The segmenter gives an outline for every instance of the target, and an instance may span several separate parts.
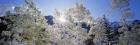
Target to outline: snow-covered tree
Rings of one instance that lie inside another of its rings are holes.
[[[83,4],[76,3],[74,7],[70,8],[67,10],[66,9],[65,15],[68,15],[67,19],[72,23],[74,23],[78,26],[81,26],[85,24],[86,27],[84,28],[88,31],[87,32],[90,30],[90,26],[94,25],[93,24],[93,19],[91,15],[89,10],[87,9],[85,9],[87,8],[83,6]]]
[[[132,25],[129,25],[130,27],[129,31],[124,31],[124,33],[120,35],[120,39],[119,37],[120,40],[118,44],[119,45],[140,45],[139,41],[140,43],[139,39],[140,41],[139,37],[140,39],[139,35],[140,36],[139,34],[140,30],[139,32],[140,28],[140,26],[139,21],[138,23],[136,19],[135,21],[133,21]]]
[[[130,43],[134,44],[135,45],[140,45],[140,34],[139,36],[140,32],[140,21],[139,23],[136,19],[133,23],[131,30],[130,38],[131,36],[130,40],[132,41]],[[133,42],[134,43],[132,43],[132,42]]]
[[[108,36],[109,36],[110,32],[109,28],[109,24],[107,23],[109,23],[105,16],[101,17],[100,16],[97,20],[97,24],[94,25],[94,28],[93,26],[91,31],[90,29],[90,33],[89,31],[90,35],[94,35],[95,36],[93,40],[94,44],[95,45],[109,45],[110,44]]]
[[[0,35],[7,36],[6,32],[7,33],[9,33],[10,37],[11,38],[8,38],[2,37],[0,41],[2,41],[0,42],[4,41],[6,42],[1,44],[14,45],[23,45],[21,44],[26,45],[48,45],[46,44],[50,45],[49,36],[50,34],[47,32],[45,32],[45,29],[47,25],[46,26],[46,21],[44,17],[41,12],[41,11],[38,10],[35,5],[33,1],[34,0],[25,0],[25,6],[17,7],[15,7],[15,13],[10,13],[10,12],[5,15],[7,16],[4,16],[5,18],[10,20],[11,22],[11,24],[7,25],[7,30],[2,31],[2,34]],[[2,40],[4,39],[9,39],[7,40]],[[9,22],[8,20],[7,22]]]
[[[131,17],[133,17],[133,14],[129,6],[130,4],[130,0],[112,0],[112,8],[116,10],[116,9],[120,10],[121,14],[120,19],[121,25],[120,23],[121,27],[121,29],[120,27],[118,31],[121,33],[119,39],[119,43],[117,44],[122,45],[140,45],[134,42],[136,41],[135,39],[137,38],[133,38],[138,36],[136,34],[139,34],[134,31],[136,31],[137,30],[133,28],[136,26],[129,25],[126,23],[132,19]],[[135,34],[133,33],[135,32]],[[132,26],[132,27],[131,28],[131,26]],[[135,40],[135,41],[134,41],[134,40]]]
[[[55,14],[51,16],[54,16],[54,22],[56,22],[52,25],[48,25],[46,28],[46,32],[48,32],[52,35],[50,35],[51,39],[50,37],[51,43],[53,45],[85,45],[85,40],[86,40],[88,36],[86,32],[85,34],[83,27],[82,29],[81,26],[75,26],[77,25],[73,22],[75,21],[72,21],[74,18],[82,20],[82,19],[79,18],[81,17],[77,17],[81,15],[77,15],[75,14],[80,12],[75,12],[73,15],[78,16],[73,18],[71,17],[73,16],[69,14],[73,14],[70,12],[73,12],[75,10],[79,10],[79,9],[80,8],[76,9],[69,11],[70,10],[66,11],[68,13],[64,15],[63,16],[63,12],[58,11],[60,10],[55,9],[54,13]],[[88,17],[82,17],[86,19]],[[81,10],[80,11],[84,10],[83,9]]]

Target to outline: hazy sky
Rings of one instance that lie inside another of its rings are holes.
[[[105,14],[106,14],[111,7],[111,2],[110,4],[111,0],[87,0],[83,1],[77,0],[35,0],[35,2],[37,5],[37,7],[44,11],[44,13],[48,14],[49,15],[54,15],[52,14],[55,8],[56,8],[62,12],[64,12],[64,10],[69,8],[73,6],[76,2],[83,3],[85,7],[89,10],[90,10],[91,14],[95,20],[97,17],[104,15]],[[140,0],[131,0],[130,3],[130,7],[135,15],[133,18],[136,19],[140,19],[140,12],[139,14],[140,10]],[[23,0],[0,0],[0,7],[2,7],[2,5],[15,5],[13,6],[17,5],[15,6],[22,5],[24,3]],[[108,16],[107,16],[109,20],[114,21],[118,21],[119,20],[119,16],[121,16],[116,12],[115,11],[112,15]],[[0,13],[4,10],[0,8]]]

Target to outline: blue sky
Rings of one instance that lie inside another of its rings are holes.
[[[67,9],[73,6],[76,2],[83,3],[85,7],[89,10],[90,10],[91,14],[95,20],[97,17],[104,15],[105,14],[106,14],[111,7],[111,2],[110,4],[111,0],[87,0],[83,1],[77,0],[58,0],[60,1],[56,0],[35,0],[35,4],[36,3],[38,8],[42,9],[44,12],[45,13],[49,15],[54,15],[52,14],[55,8],[56,8],[62,12],[66,9]],[[139,3],[140,5],[140,0],[131,0],[130,3],[130,7],[135,15],[134,16],[133,18],[136,19],[140,19],[140,12],[139,14],[140,10],[140,6]],[[0,6],[3,5],[11,5],[18,6],[23,4],[24,3],[23,0],[0,0]],[[119,16],[121,16],[116,12],[115,12],[111,15],[107,16],[110,21],[118,21],[119,20]],[[2,11],[1,9],[0,12]]]

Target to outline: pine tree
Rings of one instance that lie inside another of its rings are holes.
[[[129,6],[130,5],[130,0],[112,0],[112,8],[116,10],[117,9],[120,10],[121,13],[121,16],[120,16],[120,22],[122,23],[120,25],[121,25],[121,28],[119,28],[119,30],[118,30],[121,33],[119,38],[119,43],[118,43],[119,45],[136,45],[134,44],[135,41],[132,41],[132,38],[131,37],[135,36],[135,35],[134,36],[132,32],[136,30],[130,31],[131,30],[131,28],[129,28],[130,25],[127,24],[126,22],[128,21],[130,21],[131,18],[129,18],[133,16],[133,14]],[[133,35],[133,36],[132,35]],[[133,39],[134,39],[134,38]]]
[[[89,10],[85,8],[83,4],[76,3],[74,7],[70,8],[67,10],[66,9],[65,15],[68,15],[67,19],[72,23],[75,23],[75,25],[80,26],[82,26],[82,24],[85,24],[86,27],[90,29],[86,29],[84,30],[88,30],[85,32],[87,32],[91,29],[90,28],[93,24],[93,19],[91,15]]]
[[[94,40],[93,38],[94,45],[109,45],[110,44],[108,36],[109,36],[110,32],[109,28],[109,24],[107,23],[109,23],[106,18],[105,16],[101,17],[97,19],[97,24],[94,25],[93,30],[92,30],[89,32],[93,35],[95,35]]]
[[[134,21],[132,26],[131,29],[131,33],[129,34],[131,42],[128,42],[135,45],[140,45],[140,34],[139,36],[140,32],[140,24],[135,21]],[[135,25],[135,23],[136,23],[136,24]]]
[[[19,7],[15,7],[15,13],[7,13],[5,17],[7,19],[11,20],[12,22],[12,24],[10,24],[7,26],[8,32],[7,31],[3,31],[2,33],[5,37],[7,35],[5,34],[6,32],[9,33],[10,37],[10,40],[6,41],[8,42],[7,45],[21,45],[19,44],[28,45],[50,45],[50,35],[49,37],[50,33],[49,32],[45,32],[45,29],[47,25],[46,26],[46,21],[44,17],[41,12],[41,11],[38,10],[35,5],[33,1],[34,0],[25,0],[25,4],[27,5]],[[1,38],[4,39],[6,38]],[[2,43],[5,44],[7,43]]]
[[[83,12],[84,9],[80,9],[79,3],[75,9],[75,7],[71,8],[69,9],[71,10],[67,10],[65,13],[67,14],[63,15],[64,17],[63,16],[64,19],[61,19],[64,20],[65,19],[66,21],[67,22],[62,22],[58,19],[61,18],[63,12],[59,12],[59,10],[55,9],[54,15],[53,15],[55,19],[54,20],[55,24],[51,25],[49,25],[46,27],[46,31],[50,33],[51,35],[50,34],[51,39],[50,37],[51,43],[53,45],[85,45],[85,42],[84,42],[87,38],[88,37],[87,33],[85,33],[83,28],[80,27],[82,26],[78,26],[74,23],[75,19],[79,19],[81,22],[82,18],[87,19],[85,18],[87,17],[81,17],[83,18],[79,17],[78,16],[82,16],[80,15],[77,14],[80,13],[79,14],[82,13],[82,15],[83,16],[84,14],[83,15],[84,10]],[[74,11],[78,11],[78,10],[82,11],[80,12],[81,13],[77,12],[74,13]],[[81,7],[83,7],[82,5]],[[76,17],[74,17],[75,15]]]

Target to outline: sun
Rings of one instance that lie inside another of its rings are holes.
[[[59,21],[63,23],[66,22],[66,19],[64,15],[62,15],[59,17]]]

